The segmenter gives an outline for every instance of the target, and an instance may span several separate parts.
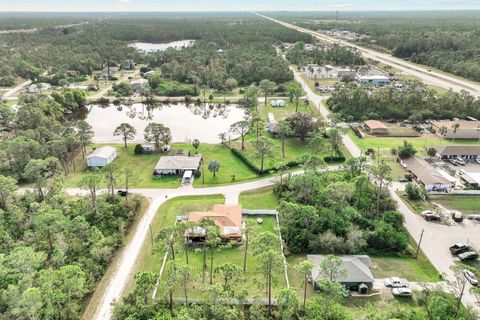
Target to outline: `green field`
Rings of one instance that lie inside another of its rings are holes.
[[[465,214],[472,214],[480,212],[480,196],[455,195],[443,195],[439,196],[435,195],[430,197],[430,201],[437,203],[440,205],[452,210],[456,210],[460,211]]]
[[[372,272],[375,278],[383,278],[395,276],[401,277],[413,282],[435,282],[441,280],[438,272],[422,252],[420,252],[417,259],[407,256],[381,255],[371,255],[372,263],[373,263]]]
[[[245,164],[232,154],[230,150],[223,145],[219,144],[201,144],[198,151],[204,156],[204,176],[205,185],[202,178],[198,178],[194,180],[194,186],[206,186],[231,183],[233,174],[236,176],[235,181],[243,181],[257,178],[258,176],[245,165]],[[117,148],[118,157],[113,162],[121,168],[129,167],[133,169],[137,176],[138,182],[132,187],[139,188],[176,188],[180,186],[182,176],[163,176],[160,178],[154,178],[153,175],[154,168],[160,157],[168,154],[160,153],[134,155],[134,145],[130,144],[126,149],[123,145],[111,145]],[[77,171],[65,177],[65,185],[68,187],[78,187],[82,177],[88,170],[86,166],[86,160],[82,160],[78,162]],[[214,178],[212,173],[208,171],[208,164],[210,160],[216,160],[220,163],[221,167]],[[194,149],[191,145],[179,144],[174,144],[171,149],[187,149],[194,153]],[[96,145],[97,148],[102,145]]]
[[[189,297],[194,298],[205,298],[208,294],[206,290],[209,284],[210,260],[210,249],[207,250],[207,261],[208,267],[205,276],[205,282],[203,282],[202,267],[202,261],[203,255],[200,248],[189,248],[189,263],[194,269],[194,278],[192,286],[189,289]],[[234,286],[234,291],[239,292],[246,291],[249,298],[265,298],[265,290],[261,285],[263,279],[259,270],[255,268],[255,258],[250,254],[248,254],[247,261],[247,271],[245,275],[245,279]],[[243,246],[237,245],[217,248],[214,252],[213,269],[225,263],[232,263],[243,269]],[[246,223],[257,225],[259,228],[258,232],[262,232],[269,231],[277,234],[275,216],[262,216],[263,224],[257,224],[256,220],[258,216],[246,218]],[[284,273],[279,271],[276,275],[277,281],[274,283],[272,297],[277,289],[285,288],[286,284]],[[182,245],[176,257],[177,265],[181,265],[186,264],[185,254]],[[213,283],[223,283],[220,275],[214,272],[213,275]],[[174,292],[174,297],[179,298],[183,298],[183,292],[179,286]],[[167,275],[165,272],[160,279],[164,280],[167,279]],[[157,295],[157,299],[163,297]],[[278,247],[279,252],[281,247]]]
[[[278,200],[273,191],[273,187],[264,187],[266,188],[257,189],[245,192],[240,193],[239,203],[243,208],[252,209],[276,209],[278,205]]]

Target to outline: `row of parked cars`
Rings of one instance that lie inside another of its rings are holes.
[[[411,288],[410,290],[408,280],[397,277],[391,277],[389,278],[385,278],[384,281],[385,286],[389,288],[392,288],[392,294],[397,297],[412,297],[413,294]]]
[[[452,254],[458,256],[459,259],[463,261],[475,260],[478,259],[479,255],[477,251],[476,251],[468,245],[463,243],[457,243],[448,248]]]
[[[449,162],[454,165],[460,165],[464,166],[466,165],[466,161],[462,158],[460,157],[455,158],[449,159]],[[479,164],[480,164],[480,158],[473,160],[476,162]]]

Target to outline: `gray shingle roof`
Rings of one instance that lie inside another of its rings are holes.
[[[370,269],[372,265],[370,257],[366,255],[346,255],[338,257],[343,261],[343,265],[346,271],[346,276],[337,280],[342,283],[369,283],[374,281],[373,275]],[[307,259],[313,262],[314,264],[311,275],[312,275],[312,280],[316,282],[321,279],[320,268],[321,261],[327,256],[321,255],[307,255]]]
[[[196,155],[192,157],[186,156],[162,156],[155,167],[155,170],[197,170],[200,164],[201,160],[201,155]]]

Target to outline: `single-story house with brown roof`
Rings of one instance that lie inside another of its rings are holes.
[[[241,242],[242,236],[242,208],[238,205],[215,204],[212,211],[198,212],[189,212],[187,221],[198,224],[204,219],[210,219],[220,228],[220,236],[224,242],[228,242],[232,241]],[[202,243],[207,240],[208,235],[205,229],[197,225],[185,232],[185,235],[187,243]]]
[[[436,134],[449,139],[476,139],[480,138],[480,121],[474,121],[461,120],[457,121],[433,121],[430,126],[435,130]],[[446,133],[443,135],[441,135],[442,127],[446,127]],[[459,125],[455,132],[454,127],[457,123]]]
[[[388,134],[388,128],[383,122],[376,120],[368,120],[363,122],[367,131],[374,134]]]

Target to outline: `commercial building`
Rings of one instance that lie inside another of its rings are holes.
[[[431,123],[431,127],[435,132],[439,136],[450,139],[480,139],[480,121],[474,121],[460,120],[458,121],[434,121]]]
[[[389,77],[382,75],[375,75],[371,76],[357,76],[357,82],[361,84],[365,84],[384,85],[388,85],[391,81]]]
[[[415,157],[411,157],[401,161],[401,163],[408,172],[412,174],[415,181],[420,184],[424,186],[427,191],[448,192],[454,185],[450,179],[445,178],[443,174],[432,167],[423,159]]]
[[[437,155],[441,158],[446,160],[447,159],[463,158],[464,159],[480,159],[480,145],[456,146],[452,145],[450,146],[436,146],[435,148],[437,151]]]

